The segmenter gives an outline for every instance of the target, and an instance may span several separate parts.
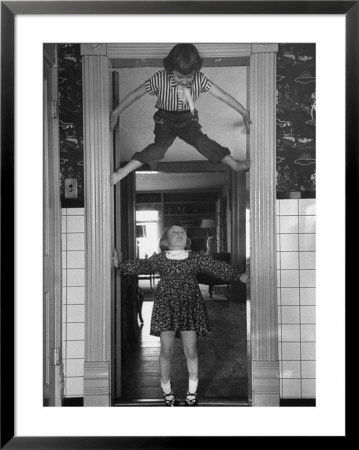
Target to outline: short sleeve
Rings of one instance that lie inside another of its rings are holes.
[[[206,92],[211,88],[212,84],[212,83],[201,71],[200,73],[200,81],[201,93]]]
[[[153,95],[157,95],[157,97],[160,90],[161,83],[163,76],[163,71],[160,71],[155,73],[152,77],[145,81],[145,87],[147,91],[148,94]]]

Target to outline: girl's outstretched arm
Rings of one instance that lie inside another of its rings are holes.
[[[225,91],[216,85],[212,81],[212,85],[208,92],[234,109],[242,115],[247,134],[249,134],[250,130],[250,125],[251,123],[249,111],[245,108],[233,97]]]
[[[110,116],[110,127],[111,131],[113,131],[119,116],[124,110],[142,97],[147,93],[146,87],[144,83],[137,88],[128,94],[121,100],[119,104],[112,112]]]
[[[129,260],[122,262],[118,259],[117,252],[113,255],[113,262],[115,267],[120,270],[122,274],[129,275],[151,274],[156,271],[156,266],[155,257],[148,258],[135,260]]]
[[[220,279],[224,281],[241,281],[245,283],[249,281],[243,277],[234,267],[229,264],[225,262],[216,260],[211,257],[206,256],[198,257],[198,263],[197,265],[199,272],[206,273],[210,275]]]

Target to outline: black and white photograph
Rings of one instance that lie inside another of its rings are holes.
[[[281,401],[315,406],[315,304],[316,172],[315,137],[316,109],[315,44],[288,43],[268,44],[198,44],[186,43],[84,44],[45,44],[44,48],[46,112],[48,168],[47,182],[55,181],[53,187],[45,189],[48,204],[59,202],[56,216],[44,216],[45,230],[53,231],[54,254],[49,250],[44,267],[50,279],[49,296],[54,295],[55,314],[46,315],[52,322],[45,323],[44,346],[44,404],[70,406],[199,406],[239,405],[279,406]],[[58,365],[53,365],[50,340],[57,341]],[[44,308],[52,308],[52,301],[45,296]],[[61,287],[50,281],[61,278]]]
[[[323,81],[324,39],[330,27],[308,32],[276,33],[281,40],[263,39],[264,33],[250,33],[248,39],[227,30],[222,38],[214,29],[212,39],[207,26],[216,23],[215,16],[201,20],[159,17],[156,32],[135,34],[134,23],[140,30],[148,17],[99,17],[89,14],[84,35],[77,27],[78,16],[68,16],[68,38],[59,18],[37,19],[44,27],[34,54],[35,90],[41,93],[40,106],[23,113],[25,84],[18,83],[15,99],[17,148],[16,165],[16,248],[17,262],[15,325],[20,336],[15,343],[15,407],[21,406],[21,429],[31,437],[31,425],[22,419],[32,410],[27,398],[35,400],[35,408],[67,425],[72,436],[113,436],[112,427],[119,422],[118,436],[242,436],[256,434],[252,414],[260,414],[258,434],[270,433],[268,420],[286,420],[304,415],[309,429],[323,412],[324,385],[322,364],[333,341],[323,339],[323,324],[337,331],[339,350],[343,331],[344,298],[337,294],[342,287],[343,265],[333,274],[332,297],[323,286],[326,235],[323,231],[323,205],[330,185],[340,230],[345,150],[345,121],[343,115],[337,115],[338,128],[325,129],[328,99]],[[330,77],[336,102],[331,115],[345,111],[345,72],[334,71]],[[332,307],[334,295],[340,306],[334,323],[323,308],[324,300]],[[164,35],[171,23],[190,29],[189,34],[177,32],[158,38],[162,25]],[[31,258],[31,233],[41,235],[41,244]],[[25,46],[27,21],[23,20],[16,46]],[[28,369],[35,382],[33,392],[29,393],[30,382],[21,381]],[[99,39],[100,33],[86,31],[101,21],[104,39]],[[337,147],[336,171],[329,170],[334,166],[330,141]],[[235,423],[243,418],[253,426],[248,432]],[[103,413],[103,434],[94,425]],[[340,239],[333,243],[333,255],[344,242]],[[337,67],[343,67],[344,57],[337,53]],[[329,24],[340,23],[336,16],[326,18]],[[25,64],[17,60],[15,66],[20,74]],[[344,42],[345,33],[338,34],[339,49]],[[30,361],[30,348],[35,348],[34,366]],[[23,337],[32,326],[31,342]],[[26,145],[26,132],[33,130],[33,135]],[[82,425],[70,420],[76,412]],[[229,17],[222,22],[230,24],[238,17]],[[328,148],[328,162],[323,157],[323,148]],[[343,368],[338,362],[338,384]],[[192,31],[196,22],[203,31]],[[52,425],[44,435],[53,436]],[[283,436],[292,434],[283,426]],[[328,221],[328,232],[336,226]]]

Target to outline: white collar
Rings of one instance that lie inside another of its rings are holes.
[[[165,251],[166,258],[174,260],[180,260],[187,259],[189,255],[190,250],[168,250],[170,251]]]

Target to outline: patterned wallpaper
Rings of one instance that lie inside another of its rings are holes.
[[[80,44],[58,44],[58,51],[59,83],[59,109],[60,131],[60,184],[61,205],[63,208],[84,207],[84,181],[83,158],[83,122],[82,99],[82,62],[80,52]],[[77,198],[67,198],[65,195],[65,179],[77,179]]]
[[[315,198],[316,180],[315,132],[316,96],[315,59],[315,44],[279,44],[279,49],[277,57],[277,198]],[[82,65],[80,51],[80,44],[58,44],[59,86],[60,146],[61,198],[62,207],[84,207],[83,134],[82,103]],[[65,179],[77,179],[78,187],[77,198],[65,198]]]
[[[316,89],[315,66],[315,44],[280,44],[277,59],[277,198],[315,198],[316,182],[315,130],[316,120]]]

